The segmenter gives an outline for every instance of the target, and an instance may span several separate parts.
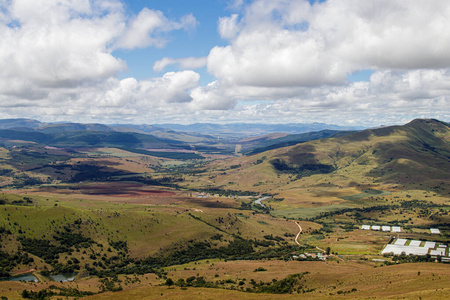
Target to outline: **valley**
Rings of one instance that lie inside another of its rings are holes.
[[[184,132],[171,132],[171,137],[183,137],[184,141],[152,136],[148,133],[126,133],[123,126],[118,137],[114,131],[81,131],[78,125],[75,131],[53,125],[44,130],[46,135],[26,135],[22,129],[3,129],[0,156],[0,270],[3,277],[26,273],[34,274],[39,282],[0,281],[0,294],[8,299],[37,299],[39,291],[44,299],[61,297],[93,299],[148,299],[215,298],[219,299],[290,298],[301,296],[313,299],[336,298],[446,298],[450,293],[446,283],[450,278],[449,266],[436,255],[383,255],[382,250],[396,239],[421,240],[450,245],[450,128],[447,123],[435,120],[415,120],[407,124],[361,131],[307,135],[313,139],[293,137],[287,142],[286,135],[273,137],[280,141],[249,144],[234,138],[228,142]],[[73,282],[60,282],[50,279],[52,274],[77,273]],[[363,225],[401,227],[401,232],[362,229]],[[237,144],[241,144],[247,153],[234,153]],[[438,228],[441,234],[431,234],[430,228]]]

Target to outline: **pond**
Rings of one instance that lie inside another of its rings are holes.
[[[48,276],[53,280],[59,282],[70,282],[74,280],[78,273],[60,273],[62,274],[52,275]]]
[[[24,274],[10,277],[5,278],[1,278],[0,281],[19,281],[34,282],[38,282],[38,280],[35,276],[30,273],[26,273],[28,274]]]
[[[38,282],[38,280],[33,274],[29,273],[25,274],[4,278],[1,278],[0,281],[19,281],[34,282]],[[47,276],[50,278],[55,281],[60,282],[70,282],[74,280],[78,273],[62,273],[60,274]]]

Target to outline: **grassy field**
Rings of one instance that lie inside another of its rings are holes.
[[[161,286],[166,279],[156,277],[152,274],[119,276],[118,280],[123,287],[123,291],[113,293],[109,292],[84,298],[87,299],[184,299],[188,298],[199,299],[297,299],[301,297],[310,299],[363,298],[387,299],[414,298],[430,299],[447,298],[450,294],[450,289],[446,283],[450,278],[450,274],[446,265],[430,263],[383,266],[379,263],[362,261],[348,261],[344,263],[336,261],[325,262],[265,261],[223,261],[211,260],[170,267],[166,269],[167,277],[176,281],[181,278],[185,279],[202,275],[207,282],[223,282],[223,288],[186,288]],[[24,289],[31,290],[37,290],[47,287],[51,284],[66,287],[76,287],[80,290],[89,291],[96,291],[101,284],[97,278],[86,278],[73,283],[24,283],[16,282],[12,283],[0,282],[0,293],[10,299],[22,299],[19,295]],[[239,290],[252,286],[251,282],[270,282],[274,279],[281,280],[292,274],[305,272],[299,284],[300,289],[292,294],[282,295],[259,293],[245,293]],[[265,271],[255,272],[255,270],[262,267]]]

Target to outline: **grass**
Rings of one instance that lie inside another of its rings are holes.
[[[184,245],[189,241],[208,241],[219,247],[237,237],[263,240],[270,235],[284,239],[280,244],[294,245],[294,236],[299,232],[296,223],[282,218],[303,219],[314,218],[325,212],[334,212],[346,209],[392,205],[391,209],[349,211],[322,217],[315,222],[299,221],[303,231],[299,238],[299,243],[308,245],[310,251],[317,247],[339,253],[343,258],[334,257],[326,262],[291,261],[288,256],[282,260],[229,261],[220,260],[198,261],[183,265],[165,268],[168,277],[175,281],[193,276],[202,276],[209,281],[223,281],[222,289],[188,288],[184,290],[159,286],[166,280],[153,274],[120,276],[124,292],[98,294],[90,299],[153,299],[164,298],[257,299],[297,298],[301,296],[314,299],[357,298],[449,298],[450,290],[447,286],[450,275],[447,265],[430,263],[404,264],[386,266],[381,262],[372,262],[371,258],[383,258],[378,253],[390,239],[391,233],[357,230],[354,225],[368,224],[387,225],[400,224],[403,231],[395,236],[412,240],[430,240],[447,243],[448,232],[444,227],[442,235],[430,235],[428,228],[450,223],[448,212],[450,207],[447,170],[436,164],[438,154],[430,150],[434,133],[416,135],[427,142],[428,147],[410,148],[414,135],[398,127],[389,130],[373,131],[351,137],[316,141],[246,157],[196,164],[195,170],[184,163],[165,170],[166,160],[137,155],[122,150],[101,148],[87,154],[95,157],[73,158],[70,163],[75,164],[89,161],[99,165],[108,165],[117,169],[163,177],[178,174],[186,180],[179,183],[186,187],[213,188],[270,193],[277,201],[265,201],[273,210],[268,214],[239,210],[241,201],[250,202],[250,198],[237,199],[220,197],[197,198],[187,190],[181,191],[138,185],[114,184],[114,188],[101,194],[112,183],[89,183],[94,188],[73,189],[76,185],[67,185],[63,188],[16,190],[5,191],[0,197],[6,198],[8,204],[0,206],[0,226],[12,231],[12,236],[1,235],[2,250],[13,252],[19,248],[18,236],[40,238],[49,237],[66,225],[81,219],[80,232],[103,246],[97,244],[87,249],[86,254],[74,251],[71,255],[84,263],[93,263],[88,257],[91,252],[109,256],[116,255],[115,249],[108,253],[108,240],[126,240],[132,257],[142,258],[159,253],[166,253]],[[237,290],[251,287],[251,280],[268,282],[282,279],[299,272],[310,272],[302,280],[301,295],[275,295],[243,293]],[[337,167],[335,172],[299,178],[295,173],[276,173],[269,161],[278,158],[297,165],[311,159]],[[16,300],[22,288],[39,289],[47,284],[0,283],[0,294]],[[99,278],[84,278],[75,283],[83,290],[98,290]],[[12,201],[22,200],[25,196],[33,200],[29,205],[11,205]],[[410,207],[401,207],[402,200],[412,204],[415,199],[421,205]],[[35,257],[35,265],[40,270],[46,264]],[[14,272],[24,271],[34,265],[17,267]],[[64,262],[69,258],[62,254],[58,262]],[[438,132],[448,141],[448,133]],[[7,157],[7,151],[1,150],[0,155]],[[266,272],[252,272],[263,267]]]
[[[251,280],[268,282],[275,278],[280,280],[291,274],[302,272],[309,272],[301,281],[304,290],[309,290],[304,294],[286,294],[282,295],[245,293],[235,290],[195,288],[186,288],[158,286],[166,281],[152,274],[119,276],[124,291],[114,293],[108,292],[84,298],[85,299],[223,299],[297,299],[301,297],[312,299],[318,299],[355,298],[359,299],[376,298],[417,298],[444,299],[450,297],[450,289],[447,284],[450,277],[447,266],[443,264],[427,263],[405,264],[386,266],[382,264],[369,261],[356,260],[319,262],[276,261],[228,261],[212,260],[204,261],[166,268],[167,276],[175,281],[180,278],[184,279],[199,274],[209,281],[223,281],[228,279],[237,283],[224,284],[228,288],[249,287]],[[80,290],[98,291],[99,279],[90,277],[71,283],[42,283],[0,282],[0,294],[12,299],[22,299],[19,295],[22,290],[37,290],[53,285],[68,287],[76,287]],[[266,272],[252,272],[259,267],[266,269]],[[244,285],[239,287],[238,282],[244,280]],[[354,289],[352,293],[342,294]]]
[[[342,197],[342,199],[350,201],[354,200],[358,200],[369,197],[378,196],[382,196],[389,195],[392,193],[388,191],[384,191],[369,189],[366,190],[362,190],[362,193],[356,195],[346,196]]]
[[[297,219],[306,219],[318,216],[321,212],[330,212],[339,211],[343,209],[355,207],[353,205],[339,204],[334,205],[322,206],[317,207],[299,208],[279,210],[272,211],[271,214],[276,217],[282,218]]]

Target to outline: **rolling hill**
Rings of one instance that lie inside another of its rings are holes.
[[[450,128],[447,123],[436,120],[423,120],[417,119],[403,126],[393,126],[367,130],[340,137],[336,137],[316,140],[264,152],[249,156],[213,163],[206,169],[205,176],[215,179],[205,179],[201,182],[192,182],[193,185],[214,185],[235,190],[250,190],[264,193],[270,191],[279,193],[285,190],[301,189],[309,185],[321,183],[338,186],[342,188],[369,185],[386,185],[406,189],[420,188],[446,194],[448,190],[443,186],[449,186],[450,154]]]
[[[450,290],[445,285],[449,278],[448,268],[430,256],[410,256],[388,257],[380,254],[381,248],[392,241],[392,232],[362,230],[360,224],[402,226],[398,237],[448,245],[450,229],[450,129],[449,124],[435,120],[415,120],[405,125],[386,127],[353,133],[328,131],[299,135],[274,134],[240,141],[263,146],[253,154],[224,160],[179,162],[154,158],[153,152],[139,148],[153,143],[162,147],[185,147],[185,143],[178,143],[137,132],[121,132],[105,130],[65,130],[81,128],[63,125],[64,130],[0,129],[4,142],[26,145],[0,149],[0,177],[3,186],[0,196],[0,277],[31,272],[40,279],[40,283],[0,282],[0,293],[14,300],[44,292],[55,297],[92,295],[90,299],[177,298],[263,298],[270,299],[296,297],[322,298],[413,297],[448,297]],[[78,273],[74,283],[55,282],[49,276],[68,272]],[[431,235],[428,228],[440,228],[441,235]],[[62,145],[80,145],[72,149]],[[297,143],[286,148],[283,143]]]

